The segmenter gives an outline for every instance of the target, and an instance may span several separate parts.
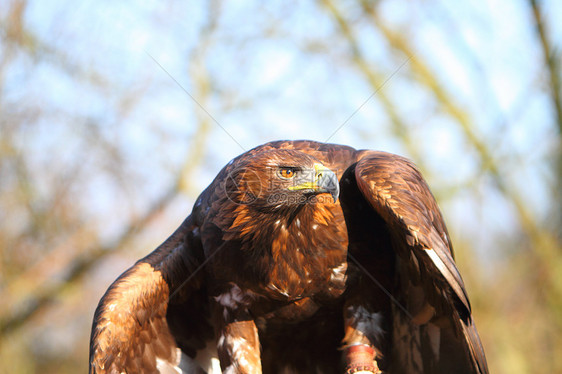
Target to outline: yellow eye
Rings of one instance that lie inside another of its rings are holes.
[[[294,169],[290,168],[281,168],[279,172],[281,176],[281,177],[289,179],[293,177],[294,177],[295,172]]]

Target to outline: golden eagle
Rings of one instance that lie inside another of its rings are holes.
[[[454,261],[452,247],[442,215],[420,171],[407,159],[387,153],[309,141],[276,141],[259,146],[231,160],[196,201],[191,214],[163,244],[123,273],[107,290],[95,312],[90,345],[90,373],[381,373],[488,373],[486,359],[473,319],[465,286]]]

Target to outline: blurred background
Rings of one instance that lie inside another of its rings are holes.
[[[231,158],[259,144],[276,139],[310,139],[398,153],[414,160],[424,173],[444,213],[454,243],[458,265],[465,279],[492,373],[562,373],[562,155],[562,111],[561,88],[562,2],[554,0],[481,0],[275,1],[80,1],[0,0],[0,373],[71,373],[87,371],[89,333],[94,310],[105,289],[122,271],[160,244],[187,217],[197,196]]]

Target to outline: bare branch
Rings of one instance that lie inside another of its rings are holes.
[[[79,280],[104,257],[123,248],[134,238],[137,233],[145,227],[171,202],[178,192],[176,186],[174,186],[157,200],[152,205],[146,214],[131,223],[125,230],[114,244],[95,248],[84,255],[75,258],[71,265],[63,271],[64,276],[55,284],[39,290],[19,305],[13,309],[10,316],[3,316],[0,320],[0,335],[4,335],[20,327],[24,324],[40,310],[51,303],[62,292],[73,285],[75,281]]]
[[[559,58],[554,52],[546,30],[546,25],[542,15],[540,1],[534,0],[529,0],[536,28],[537,35],[540,41],[540,45],[543,53],[543,57],[545,62],[551,101],[556,113],[556,120],[558,127],[558,132],[562,137],[562,105],[561,88]]]
[[[322,3],[336,22],[340,30],[342,35],[347,41],[351,50],[352,61],[365,77],[371,88],[376,94],[377,99],[381,102],[391,122],[393,133],[405,146],[411,157],[415,159],[419,167],[427,173],[429,169],[425,166],[424,159],[417,144],[410,136],[407,124],[401,119],[396,107],[385,91],[380,88],[384,83],[387,76],[380,72],[374,70],[372,64],[369,63],[361,50],[356,36],[353,31],[352,27],[346,19],[343,14],[332,0],[323,0]]]

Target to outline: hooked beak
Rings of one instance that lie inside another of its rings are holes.
[[[307,176],[299,181],[298,180],[294,186],[289,187],[290,190],[296,190],[309,191],[313,193],[328,193],[332,196],[334,203],[338,200],[340,190],[337,175],[331,170],[321,164],[317,163],[314,166],[314,174]]]

